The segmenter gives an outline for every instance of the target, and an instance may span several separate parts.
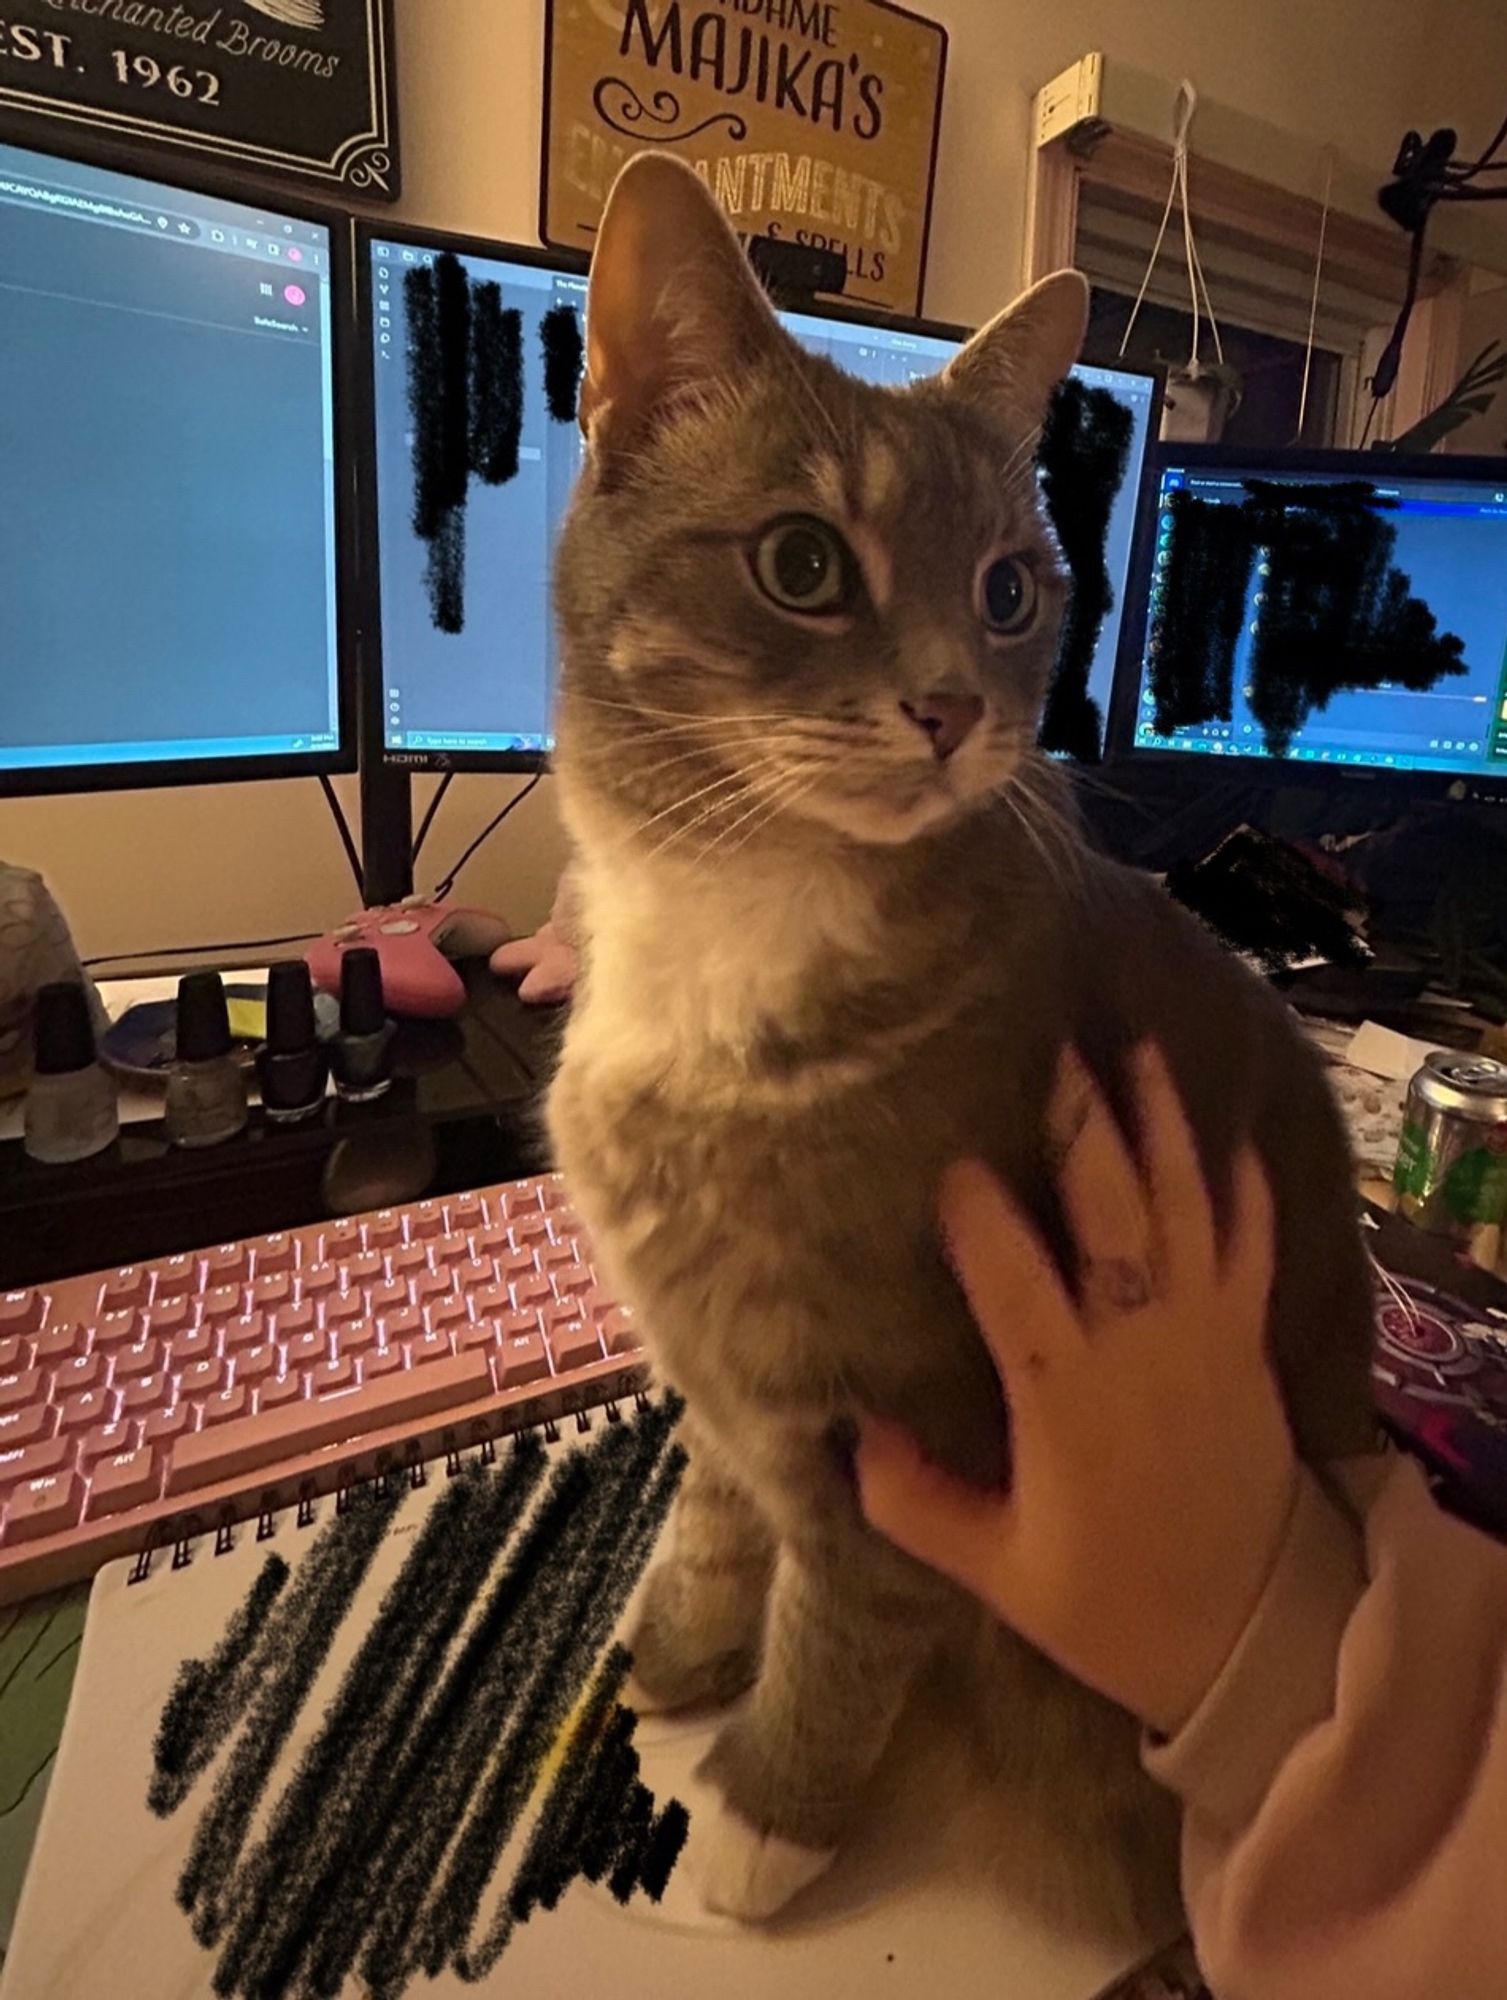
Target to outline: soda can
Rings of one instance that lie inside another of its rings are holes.
[[[1399,1212],[1423,1230],[1469,1244],[1479,1230],[1507,1223],[1507,1065],[1484,1056],[1449,1051],[1431,1051],[1409,1085],[1393,1178]]]

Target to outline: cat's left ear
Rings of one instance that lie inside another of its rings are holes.
[[[625,165],[612,188],[598,231],[589,280],[586,369],[580,399],[580,421],[600,464],[639,448],[658,425],[693,407],[720,383],[737,380],[759,353],[787,342],[729,224],[710,191],[690,167],[672,157],[641,153]]]
[[[1088,281],[1078,271],[1064,270],[1042,279],[973,336],[948,365],[942,379],[950,387],[1013,425],[1040,423],[1052,392],[1077,359],[1087,326],[1090,296]]]

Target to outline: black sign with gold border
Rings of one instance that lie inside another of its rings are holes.
[[[344,189],[367,199],[394,200],[400,191],[391,0],[9,0],[0,16],[0,115],[19,144],[32,118],[55,134],[69,128],[157,149],[167,148],[212,158],[223,167],[249,169]]]

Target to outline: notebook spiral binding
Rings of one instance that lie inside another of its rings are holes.
[[[475,1463],[485,1469],[496,1464],[498,1439],[521,1440],[536,1433],[548,1444],[558,1444],[567,1425],[579,1436],[591,1435],[595,1416],[610,1425],[622,1421],[622,1404],[630,1395],[635,1411],[649,1408],[648,1396],[641,1382],[625,1392],[620,1388],[600,1401],[520,1423],[475,1418],[464,1427],[472,1434],[462,1440],[451,1427],[443,1432],[441,1454],[427,1461],[413,1439],[400,1452],[382,1452],[373,1471],[361,1474],[349,1461],[338,1466],[324,1496],[314,1478],[302,1480],[296,1494],[295,1527],[304,1530],[317,1524],[316,1501],[332,1492],[337,1515],[344,1515],[359,1490],[367,1489],[384,1498],[397,1480],[416,1491],[427,1486],[431,1468],[441,1464],[445,1478],[454,1478],[464,1470],[467,1451],[476,1451]],[[237,1544],[237,1529],[255,1522],[254,1541],[270,1540],[287,1505],[276,1487],[266,1489],[242,1511],[225,1501],[216,1511],[211,1525],[197,1509],[159,1523],[150,1531],[127,1576],[128,1586],[145,1582],[153,1573],[154,1558],[170,1548],[170,1570],[177,1571],[191,1566],[199,1545],[213,1530],[213,1558],[231,1553]]]

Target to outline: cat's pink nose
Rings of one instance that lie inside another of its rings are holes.
[[[899,706],[908,719],[929,738],[933,754],[938,762],[945,762],[962,744],[982,717],[984,710],[983,700],[978,696],[939,692],[924,695],[915,702],[902,700]]]

